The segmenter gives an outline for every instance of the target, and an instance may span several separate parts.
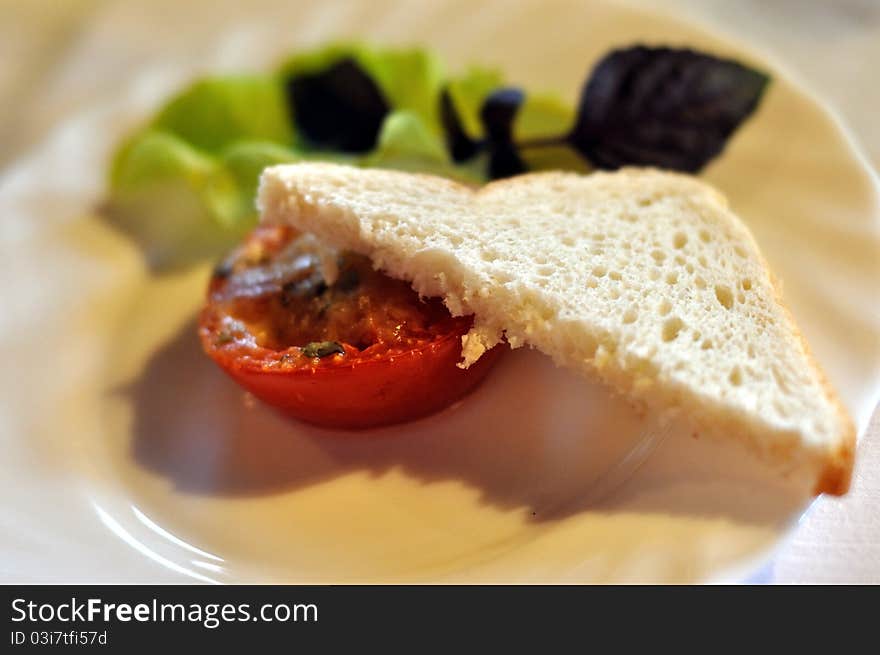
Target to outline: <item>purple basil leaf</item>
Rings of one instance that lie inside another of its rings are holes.
[[[488,174],[490,180],[500,179],[514,176],[526,172],[527,168],[524,162],[520,156],[514,144],[510,143],[502,143],[490,147],[489,153]]]
[[[481,109],[480,116],[486,135],[486,141],[489,157],[489,178],[494,179],[512,176],[526,171],[527,169],[513,141],[513,122],[524,100],[524,93],[518,88],[503,88],[494,92],[486,98]]]
[[[441,92],[440,101],[440,117],[445,137],[447,148],[454,162],[460,163],[469,160],[479,151],[481,144],[470,137],[465,130],[448,88],[444,88]]]
[[[373,80],[350,58],[346,58],[319,72],[292,76],[286,82],[287,98],[296,127],[314,147],[349,152],[367,152],[375,147],[383,121],[390,110],[390,106]]]
[[[690,50],[636,46],[611,52],[597,64],[581,95],[576,123],[566,140],[586,158],[599,168],[614,169],[628,165],[641,165],[696,172],[722,151],[728,138],[755,109],[769,80],[766,75],[732,60],[726,60]]]

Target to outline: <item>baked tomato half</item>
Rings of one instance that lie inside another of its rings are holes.
[[[204,351],[230,376],[256,397],[298,419],[323,426],[359,429],[408,421],[438,411],[467,394],[481,382],[503,349],[497,346],[466,370],[456,366],[461,358],[461,338],[472,326],[472,317],[452,317],[439,299],[421,299],[408,284],[375,271],[366,257],[324,248],[311,235],[299,235],[289,227],[265,226],[255,229],[235,251],[214,270],[198,325]]]

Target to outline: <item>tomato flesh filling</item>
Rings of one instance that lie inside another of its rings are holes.
[[[272,365],[288,368],[313,367],[319,359],[321,365],[344,364],[345,360],[392,356],[424,346],[447,334],[463,334],[471,325],[471,317],[452,317],[439,299],[421,299],[407,283],[393,279],[373,269],[369,259],[353,253],[332,251],[321,246],[309,235],[299,235],[289,227],[271,226],[256,229],[237,250],[214,271],[209,291],[208,320],[213,344],[205,344],[247,358],[269,359]],[[332,283],[327,283],[327,268],[335,274]]]

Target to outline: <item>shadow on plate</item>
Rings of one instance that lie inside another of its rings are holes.
[[[202,353],[192,321],[150,359],[140,379],[124,391],[134,406],[133,453],[137,463],[168,478],[183,493],[224,496],[250,496],[294,491],[361,471],[377,477],[396,469],[424,484],[457,481],[478,491],[481,501],[505,510],[524,509],[528,521],[556,520],[584,511],[638,511],[718,516],[755,523],[774,523],[788,518],[806,500],[802,492],[756,464],[738,445],[728,449],[716,440],[700,439],[676,429],[648,459],[637,475],[599,499],[593,492],[597,481],[657,428],[651,418],[638,416],[625,402],[602,389],[552,365],[542,354],[522,350],[508,353],[480,388],[460,403],[432,417],[403,425],[361,432],[327,431],[291,420],[249,398]]]

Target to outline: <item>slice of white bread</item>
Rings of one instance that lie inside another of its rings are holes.
[[[309,163],[270,167],[262,175],[258,201],[264,223],[284,223],[313,234],[329,245],[365,254],[388,275],[409,281],[422,296],[442,296],[453,315],[475,314],[474,328],[463,340],[464,365],[469,365],[504,337],[514,348],[526,344],[545,352],[558,364],[597,378],[651,410],[680,410],[698,432],[740,438],[788,475],[808,476],[816,492],[844,493],[849,485],[855,442],[854,424],[813,359],[749,230],[729,209],[722,194],[691,176],[639,169],[583,176],[564,173],[531,174],[489,184],[478,190],[436,177],[328,164]]]

